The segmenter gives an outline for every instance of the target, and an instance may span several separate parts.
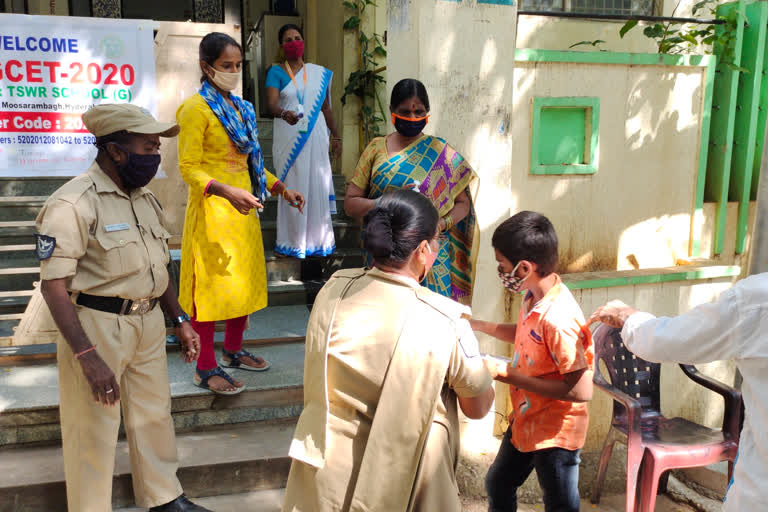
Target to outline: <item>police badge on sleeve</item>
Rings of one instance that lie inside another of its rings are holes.
[[[56,239],[53,237],[45,235],[35,233],[34,235],[36,240],[35,255],[40,261],[45,260],[51,257],[55,248],[56,244]]]

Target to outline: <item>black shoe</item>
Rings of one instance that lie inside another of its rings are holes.
[[[214,512],[206,508],[195,504],[188,499],[182,494],[179,497],[172,501],[163,505],[150,508],[150,512]]]

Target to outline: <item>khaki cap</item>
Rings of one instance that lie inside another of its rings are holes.
[[[165,137],[174,137],[178,134],[180,129],[176,123],[160,123],[146,109],[130,104],[101,104],[91,108],[81,116],[88,131],[97,137],[105,136],[123,130],[132,133],[154,135]]]

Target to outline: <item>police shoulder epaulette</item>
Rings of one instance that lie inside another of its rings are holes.
[[[49,201],[56,200],[62,200],[71,203],[75,203],[86,191],[95,186],[93,180],[85,173],[74,178],[63,185],[50,196]]]
[[[416,294],[419,299],[450,318],[457,320],[463,317],[471,317],[471,310],[469,307],[459,303],[447,297],[443,296],[424,287],[421,287],[416,290]]]
[[[366,268],[348,268],[346,269],[342,269],[335,272],[331,277],[331,279],[336,278],[356,278],[361,276],[366,273]]]
[[[160,212],[164,211],[163,207],[159,200],[151,190],[147,189],[144,190],[146,190],[146,194],[150,197],[153,203]]]

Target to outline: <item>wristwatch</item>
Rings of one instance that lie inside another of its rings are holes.
[[[180,327],[182,323],[191,321],[190,320],[190,318],[186,313],[182,313],[182,314],[172,319],[172,324],[173,322],[174,327]]]

